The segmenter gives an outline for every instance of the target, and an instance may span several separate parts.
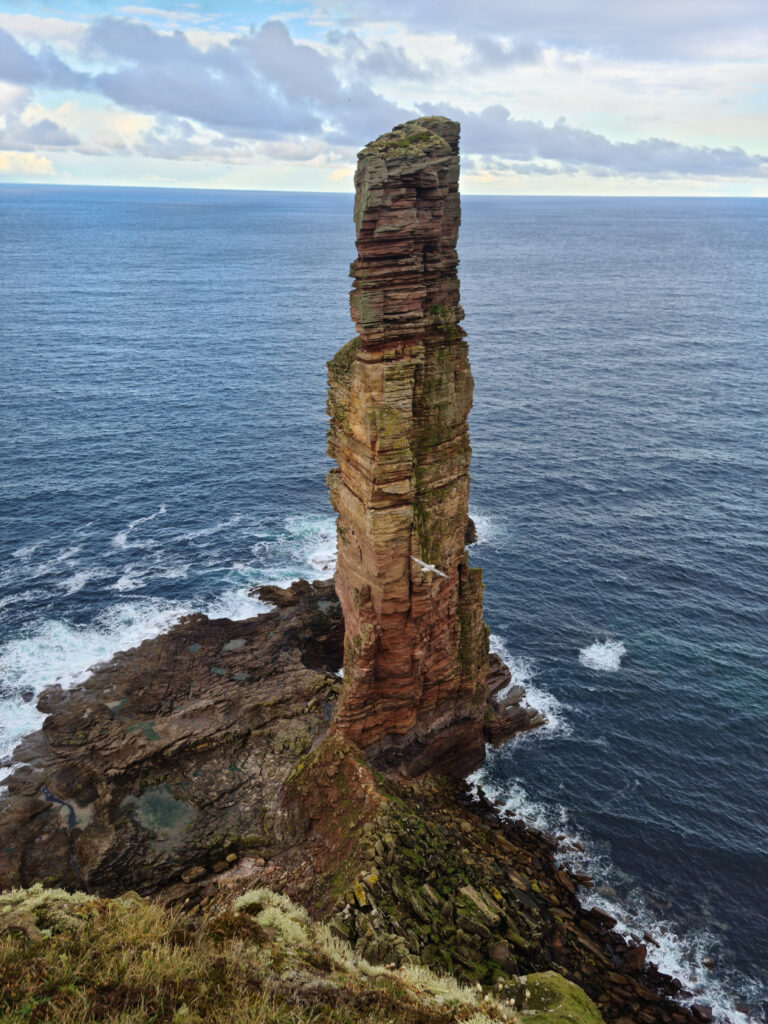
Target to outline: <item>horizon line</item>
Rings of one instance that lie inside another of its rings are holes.
[[[60,189],[77,188],[108,189],[127,189],[157,191],[218,192],[286,195],[339,195],[354,197],[354,190],[280,189],[233,187],[218,187],[206,185],[188,185],[184,184],[170,185],[97,183],[81,182],[36,182],[0,181],[0,189],[7,187]],[[602,194],[564,193],[553,194],[469,192],[460,190],[460,196],[473,198],[556,199],[628,199],[689,200],[714,199],[754,201],[768,199],[768,196],[699,195],[683,194],[678,195],[637,193],[618,194],[614,193]]]

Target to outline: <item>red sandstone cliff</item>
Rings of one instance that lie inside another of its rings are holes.
[[[467,424],[473,389],[459,297],[456,243],[460,219],[458,142],[459,124],[441,117],[425,117],[402,125],[368,145],[359,155],[355,205],[358,258],[352,265],[351,311],[359,334],[336,354],[329,364],[329,453],[339,465],[329,475],[330,498],[338,514],[338,560],[336,586],[345,618],[345,683],[333,728],[356,742],[373,762],[417,772],[446,763],[459,770],[482,759],[488,652],[487,628],[482,621],[482,570],[469,567],[465,546],[468,512],[470,447]],[[414,558],[434,565],[445,576],[423,569]]]

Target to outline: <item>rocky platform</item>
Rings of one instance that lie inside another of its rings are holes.
[[[274,846],[282,837],[281,786],[298,761],[327,730],[339,689],[343,626],[332,584],[302,582],[277,595],[281,607],[257,618],[236,622],[191,615],[166,633],[96,668],[86,683],[68,692],[53,687],[43,692],[37,706],[48,715],[41,730],[24,739],[13,758],[22,764],[7,781],[9,797],[0,804],[0,887],[27,885],[37,881],[109,894],[131,889],[158,890],[192,867],[202,871],[237,855],[239,850]]]
[[[56,686],[43,691],[37,706],[48,715],[41,730],[28,736],[13,754],[19,766],[7,781],[8,797],[0,802],[0,887],[28,885],[38,881],[112,895],[130,889],[157,891],[227,867],[245,851],[289,860],[302,831],[287,799],[287,784],[305,756],[325,738],[338,701],[344,624],[332,583],[299,581],[286,590],[263,586],[259,595],[277,607],[271,612],[241,622],[190,615],[168,632],[97,667],[85,683],[67,693]],[[488,717],[495,721],[499,709],[492,696],[510,677],[496,658],[487,679]],[[517,707],[513,719],[522,730],[536,723],[533,711]]]

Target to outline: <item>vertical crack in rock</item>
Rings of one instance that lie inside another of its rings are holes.
[[[335,583],[345,620],[344,688],[332,729],[359,744],[374,765],[414,774],[430,769],[463,772],[482,761],[488,661],[487,626],[482,622],[482,570],[469,567],[465,545],[468,517],[470,447],[467,422],[474,391],[459,301],[456,243],[460,221],[458,123],[441,117],[425,117],[398,126],[361,150],[356,176],[355,218],[358,258],[352,265],[351,313],[359,333],[329,361],[329,453],[338,463],[328,478],[332,504],[338,514],[338,559]],[[444,576],[422,568],[415,559],[434,565]]]

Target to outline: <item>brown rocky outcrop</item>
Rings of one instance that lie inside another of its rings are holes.
[[[73,691],[45,690],[38,705],[48,716],[41,730],[23,740],[13,756],[20,765],[8,781],[8,799],[0,799],[0,887],[41,881],[110,894],[133,888],[156,892],[208,877],[242,855],[299,860],[308,834],[322,834],[325,848],[342,858],[363,809],[329,830],[324,822],[341,798],[325,769],[316,790],[302,764],[320,765],[335,747],[315,755],[331,728],[331,742],[349,743],[350,772],[364,752],[377,767],[462,774],[482,761],[484,744],[538,723],[531,710],[497,704],[492,696],[509,683],[509,670],[488,651],[480,570],[469,567],[465,545],[474,539],[467,513],[470,453],[466,421],[473,390],[458,302],[456,236],[459,223],[457,125],[442,118],[426,118],[398,128],[363,150],[357,180],[358,256],[352,305],[360,336],[330,363],[331,448],[340,465],[330,476],[332,499],[339,513],[338,601],[329,582],[259,589],[276,610],[242,622],[188,616],[166,634],[116,656]],[[337,695],[343,642],[345,678],[341,699]],[[439,572],[426,571],[415,559],[434,563]]]
[[[181,878],[203,877],[211,870],[227,866],[245,850],[269,853],[276,845],[291,846],[295,841],[279,795],[286,779],[315,742],[326,734],[337,696],[338,682],[333,673],[341,663],[342,625],[339,607],[331,584],[300,581],[287,590],[266,587],[262,596],[279,604],[275,610],[247,621],[209,620],[205,615],[190,615],[166,633],[97,667],[87,681],[68,693],[55,686],[43,692],[37,706],[48,714],[42,729],[23,740],[13,755],[20,765],[8,781],[8,797],[0,802],[0,889],[38,882],[111,894],[133,888],[155,892]]]
[[[482,570],[469,566],[467,553],[470,446],[467,423],[473,389],[459,299],[456,244],[460,218],[458,187],[458,124],[443,117],[424,117],[402,125],[368,145],[358,156],[355,208],[358,258],[352,265],[351,311],[359,334],[329,361],[329,452],[339,466],[328,475],[331,500],[338,514],[338,556],[336,586],[345,620],[344,686],[333,728],[360,746],[373,764],[415,775],[431,768],[462,773],[482,762],[487,698],[488,632],[482,618]]]

